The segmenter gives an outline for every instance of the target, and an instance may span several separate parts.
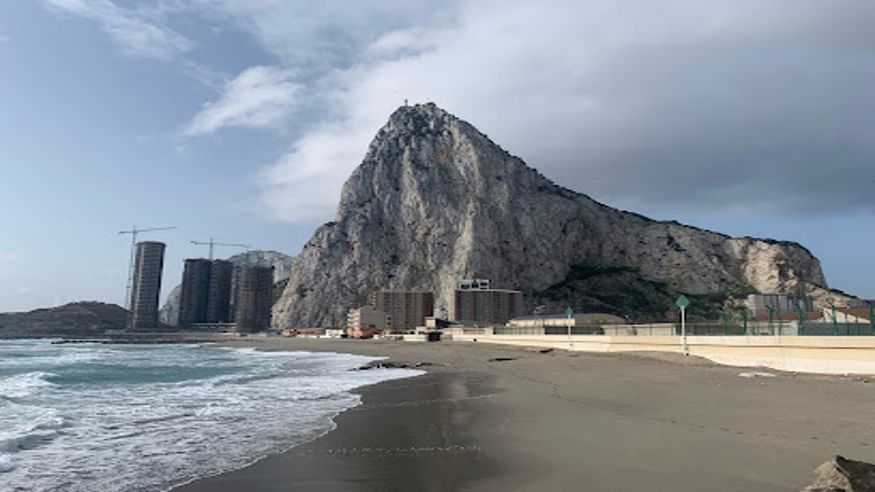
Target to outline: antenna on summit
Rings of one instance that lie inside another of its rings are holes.
[[[405,98],[404,101],[404,106],[407,107],[408,105],[408,99]]]

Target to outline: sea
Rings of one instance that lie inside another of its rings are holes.
[[[333,417],[360,404],[360,397],[350,390],[382,381],[419,375],[420,371],[405,369],[355,370],[376,358],[338,353],[270,352],[205,345],[112,345],[95,343],[53,344],[51,340],[0,340],[0,491],[163,491],[196,479],[242,468],[264,457],[310,441],[334,429]]]

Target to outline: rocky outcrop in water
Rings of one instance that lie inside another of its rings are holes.
[[[236,265],[261,266],[274,266],[274,282],[284,286],[295,260],[293,256],[274,251],[260,250],[254,250],[231,256],[227,259]],[[181,294],[181,285],[176,285],[170,292],[166,301],[159,311],[159,320],[166,325],[174,326],[178,325]]]
[[[494,287],[523,289],[530,304],[549,301],[560,307],[590,294],[575,287],[580,270],[602,272],[601,286],[615,288],[616,296],[597,299],[607,308],[631,295],[635,299],[621,308],[632,318],[646,311],[655,317],[678,292],[708,296],[725,292],[812,293],[821,301],[830,294],[818,260],[804,247],[795,243],[746,237],[736,238],[674,222],[655,221],[634,213],[618,210],[554,183],[493,143],[473,126],[431,104],[400,107],[374,138],[363,161],[344,185],[336,220],[320,227],[296,258],[286,289],[275,306],[274,321],[278,327],[341,326],[347,309],[365,302],[368,291],[375,289],[423,289],[435,291],[437,316],[444,315],[456,281],[463,278],[490,278]]]

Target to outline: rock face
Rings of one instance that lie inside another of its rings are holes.
[[[870,492],[875,491],[875,465],[847,459],[841,456],[836,456],[835,458],[824,463],[815,470],[816,479],[811,486],[804,488],[802,492]]]
[[[164,324],[171,326],[177,326],[178,324],[181,299],[181,284],[174,287],[170,292],[166,301],[159,311],[159,321]]]
[[[295,261],[295,257],[275,251],[263,250],[254,250],[232,256],[227,259],[236,265],[259,266],[265,267],[270,266],[274,266],[274,282],[278,282],[289,278],[292,267]]]
[[[278,252],[262,250],[254,250],[228,257],[228,260],[237,265],[262,266],[274,266],[274,282],[284,282],[288,279],[295,257]],[[172,326],[178,326],[181,292],[181,285],[177,285],[171,291],[165,303],[159,311],[159,320],[163,323]]]
[[[529,302],[539,302],[540,294],[566,282],[575,268],[617,269],[639,281],[658,286],[669,296],[676,292],[707,295],[738,288],[770,293],[825,292],[826,282],[818,260],[805,248],[795,243],[745,237],[737,238],[672,222],[661,222],[600,204],[587,196],[556,185],[520,159],[506,152],[469,124],[431,104],[400,107],[374,138],[364,159],[345,184],[335,220],[320,227],[296,259],[286,289],[275,306],[274,321],[278,327],[339,326],[348,308],[363,304],[372,289],[424,289],[436,292],[436,315],[444,316],[456,281],[463,278],[489,278],[494,288],[523,289]],[[573,301],[575,292],[571,288],[567,297]]]
[[[87,336],[102,335],[105,330],[112,329],[120,330],[125,328],[127,319],[127,310],[117,305],[91,301],[80,302],[71,303],[57,307],[18,313],[0,313],[0,338],[32,337],[47,336]]]

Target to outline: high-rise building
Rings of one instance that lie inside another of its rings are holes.
[[[191,327],[192,324],[205,322],[207,318],[207,308],[210,286],[211,261],[206,259],[185,259],[183,277],[181,288],[178,326],[183,327]]]
[[[400,333],[412,331],[418,326],[424,326],[425,317],[433,316],[434,308],[434,293],[424,291],[394,291],[385,290],[372,292],[370,296],[370,305],[374,310],[383,312],[388,315],[388,328],[390,332]]]
[[[164,256],[166,245],[160,242],[145,241],[137,243],[136,248],[130,304],[130,328],[135,330],[142,329],[152,329],[159,327],[158,315],[159,299]]]
[[[225,260],[212,260],[211,264],[209,286],[207,302],[206,317],[205,321],[208,323],[227,323],[231,321],[231,314],[230,307],[231,301],[232,279],[234,266],[232,262]]]
[[[466,324],[473,324],[481,326],[487,326],[507,323],[511,319],[523,315],[523,300],[521,291],[488,288],[488,281],[478,280],[479,286],[463,288],[461,282],[454,292],[449,315],[451,321]]]
[[[273,302],[273,267],[245,266],[238,266],[234,268],[232,302],[233,320],[236,325],[237,332],[248,333],[263,331],[270,328]]]
[[[186,327],[201,323],[226,323],[231,321],[231,299],[233,264],[225,260],[186,259],[184,269],[180,300],[179,326]]]

